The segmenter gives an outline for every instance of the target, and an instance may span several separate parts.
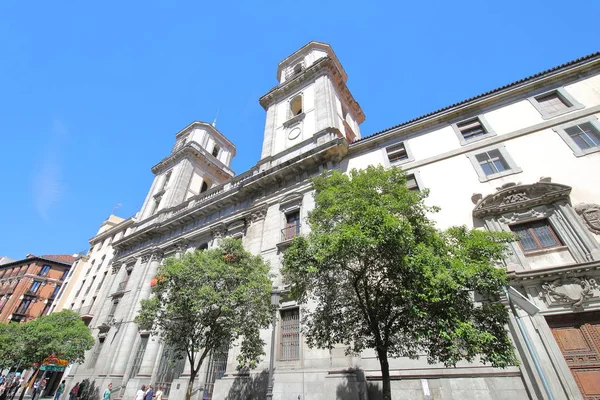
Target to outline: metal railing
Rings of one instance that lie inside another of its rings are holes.
[[[300,234],[300,223],[295,224],[287,226],[287,227],[281,230],[281,241],[287,241],[292,239]]]

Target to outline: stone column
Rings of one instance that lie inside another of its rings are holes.
[[[161,346],[160,342],[157,337],[151,336],[148,343],[141,365],[138,375],[146,376],[150,378],[154,372],[155,366],[159,360],[157,359]],[[151,293],[151,279],[155,276],[163,258],[163,253],[158,248],[151,254],[149,266],[142,282],[142,286],[139,291],[139,298],[138,303],[143,299],[149,298]],[[139,310],[139,305],[134,308]]]

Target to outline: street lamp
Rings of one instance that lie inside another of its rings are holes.
[[[280,304],[280,300],[281,290],[277,289],[273,289],[271,293],[271,304],[273,312],[272,327],[271,349],[270,355],[269,372],[267,390],[266,399],[271,400],[273,397],[273,390],[274,382],[273,378],[274,372],[274,358],[275,348],[276,332],[277,312]]]

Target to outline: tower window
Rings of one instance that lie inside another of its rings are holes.
[[[208,182],[207,184],[206,180],[203,180],[201,188],[200,193],[205,192],[207,189],[208,191]]]
[[[299,95],[291,99],[290,103],[290,107],[291,117],[297,116],[303,112],[302,101],[302,97],[303,96]]]
[[[212,155],[215,157],[217,157],[219,154],[220,150],[219,146],[215,144],[215,145],[212,151]]]
[[[162,189],[160,190],[165,190],[168,184],[172,174],[172,171],[169,171],[165,176],[162,186]]]
[[[162,198],[162,196],[158,196],[154,198],[154,204],[152,210],[152,215],[156,213],[160,205]]]
[[[294,66],[294,73],[295,75],[299,74],[303,71],[303,67],[302,63],[299,63]]]

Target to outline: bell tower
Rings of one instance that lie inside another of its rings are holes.
[[[152,168],[155,177],[140,214],[142,219],[146,219],[156,214],[161,210],[175,206],[195,196],[200,196],[213,187],[219,185],[234,176],[234,172],[230,168],[230,163],[236,152],[235,146],[211,124],[196,121],[177,133],[175,144],[170,155],[166,157]]]
[[[278,84],[260,99],[260,103],[267,113],[261,157],[261,161],[285,159],[288,152],[298,153],[297,149],[306,148],[303,144],[314,140],[314,136],[328,128],[335,128],[349,143],[360,138],[359,124],[363,122],[365,117],[360,105],[355,101],[346,84],[347,76],[332,48],[328,44],[312,41],[280,62],[277,71]]]

